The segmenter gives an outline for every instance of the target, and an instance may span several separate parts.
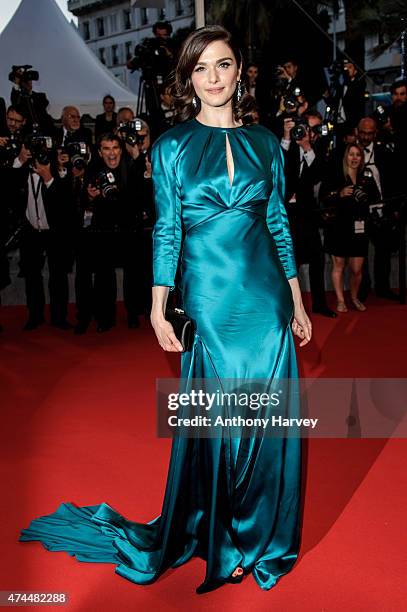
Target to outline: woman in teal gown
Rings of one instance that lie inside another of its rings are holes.
[[[283,202],[284,179],[282,157],[278,141],[270,131],[259,125],[243,125],[240,118],[248,98],[240,93],[241,55],[226,30],[216,25],[194,31],[185,41],[176,72],[176,87],[186,120],[163,134],[152,147],[152,163],[157,219],[154,231],[154,275],[152,324],[163,349],[176,352],[182,348],[164,314],[169,290],[174,287],[177,269],[180,262],[182,305],[197,326],[192,350],[181,354],[181,380],[185,386],[193,379],[224,380],[297,379],[297,365],[291,329],[307,344],[311,336],[311,326],[301,301],[290,234]],[[260,588],[267,590],[296,563],[299,544],[300,474],[300,439],[296,437],[233,437],[226,427],[219,439],[174,437],[166,488],[161,515],[146,525],[129,521],[108,505],[78,507],[65,502],[53,514],[33,520],[20,536],[21,541],[40,540],[49,551],[66,551],[81,561],[116,563],[116,573],[139,585],[153,583],[167,568],[179,566],[195,555],[206,560],[206,577],[196,591],[201,594],[227,582],[240,581],[243,574],[252,573]],[[298,416],[298,400],[286,401],[285,416]]]

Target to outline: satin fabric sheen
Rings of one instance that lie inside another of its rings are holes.
[[[154,285],[174,287],[177,268],[180,259],[183,306],[197,324],[193,350],[182,354],[181,379],[186,387],[192,378],[225,379],[297,379],[296,359],[290,327],[293,305],[288,279],[296,276],[295,260],[283,201],[284,183],[282,156],[278,141],[270,131],[259,125],[225,128],[209,127],[193,119],[166,132],[154,143],[152,161],[157,220],[154,232]],[[20,541],[40,540],[48,550],[63,550],[83,561],[115,563],[118,574],[137,584],[153,583],[167,568],[180,566],[194,555],[206,560],[206,576],[199,588],[201,593],[223,583],[239,565],[252,574],[261,589],[269,590],[280,577],[291,569],[297,558],[299,544],[300,442],[299,438],[233,438],[226,428],[221,439],[174,438],[164,500],[161,515],[148,524],[132,523],[106,504],[79,508],[69,503],[62,504],[55,513],[34,520],[21,534]],[[234,164],[234,178],[231,186],[226,162],[226,137],[230,143]],[[285,416],[297,417],[299,408],[295,399],[287,402]]]

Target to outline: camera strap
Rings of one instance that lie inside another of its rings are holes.
[[[35,210],[37,222],[37,229],[40,229],[40,218],[38,204],[38,199],[39,195],[42,185],[42,178],[38,175],[37,175],[39,179],[36,187],[35,187],[33,175],[34,173],[30,171],[29,176],[30,176],[30,180],[32,192],[34,198],[35,206]]]

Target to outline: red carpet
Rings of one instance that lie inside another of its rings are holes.
[[[69,611],[185,611],[190,610],[335,612],[341,610],[379,612],[405,610],[407,598],[405,517],[407,497],[406,440],[311,440],[304,448],[305,501],[301,555],[296,567],[269,592],[262,592],[250,576],[240,585],[228,585],[205,596],[197,596],[194,589],[204,578],[204,562],[198,559],[165,574],[155,585],[139,587],[114,574],[114,565],[81,563],[63,553],[49,553],[38,543],[17,543],[20,528],[27,527],[31,519],[54,511],[63,500],[86,506],[106,501],[131,520],[148,521],[160,513],[171,441],[156,438],[155,377],[177,375],[177,357],[164,354],[155,342],[148,323],[139,330],[127,330],[121,310],[117,327],[108,334],[96,334],[93,328],[83,338],[45,326],[31,333],[20,331],[26,315],[24,307],[1,308],[1,321],[6,329],[0,337],[2,356],[0,369],[2,418],[1,449],[1,500],[2,549],[0,573],[0,590],[28,590],[70,593]],[[332,320],[314,316],[314,339],[311,345],[298,351],[302,376],[406,377],[406,306],[370,299],[366,313],[350,312]]]

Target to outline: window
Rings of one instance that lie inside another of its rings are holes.
[[[148,12],[146,8],[142,8],[140,9],[141,13],[141,25],[145,25],[148,24]]]
[[[131,21],[131,11],[129,10],[124,10],[123,13],[123,25],[125,30],[127,30],[131,29],[132,26]]]
[[[111,16],[110,14],[110,31],[111,33],[115,33],[117,30],[117,16],[116,14],[112,14]]]
[[[166,15],[165,10],[165,8],[161,8],[163,9],[159,9],[158,16],[158,20],[161,21],[165,20]]]
[[[87,22],[83,22],[82,27],[82,31],[84,40],[89,40],[90,38],[90,25],[89,21],[85,21]]]
[[[111,49],[112,53],[112,65],[114,66],[119,64],[119,60],[118,45],[113,45]]]
[[[127,41],[125,44],[125,49],[126,61],[127,61],[132,58],[133,54],[132,53],[132,43],[131,41]]]
[[[182,0],[176,0],[175,5],[175,12],[177,16],[182,15],[184,11],[183,8],[182,4]]]
[[[105,31],[104,18],[102,17],[97,19],[97,29],[98,35],[99,37],[103,37],[105,35]]]
[[[104,64],[106,64],[105,49],[103,48],[99,48],[98,51],[99,56],[99,60]]]

